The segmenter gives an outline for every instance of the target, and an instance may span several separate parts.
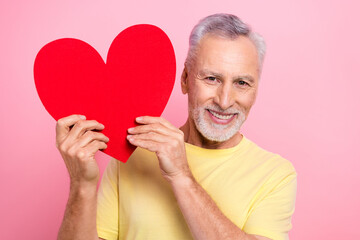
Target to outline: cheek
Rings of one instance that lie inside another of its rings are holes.
[[[189,104],[196,107],[197,106],[201,105],[208,101],[210,98],[211,100],[211,94],[212,96],[210,89],[205,86],[202,86],[193,82],[190,86],[189,89],[188,94]]]
[[[256,99],[257,93],[256,91],[251,91],[253,92],[249,92],[240,96],[238,101],[240,105],[245,111],[246,115],[248,114],[251,108],[254,104]]]
[[[197,99],[198,91],[192,87],[190,87],[188,93],[188,102],[189,108],[196,108],[198,104]]]

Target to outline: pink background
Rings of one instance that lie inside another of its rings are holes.
[[[218,12],[227,12],[236,14],[266,38],[268,47],[258,99],[243,130],[246,136],[265,148],[278,153],[292,161],[298,172],[298,193],[295,213],[293,219],[293,229],[290,233],[291,239],[299,240],[310,239],[360,239],[359,221],[360,143],[359,139],[360,127],[359,98],[360,82],[358,76],[359,66],[360,44],[358,2],[349,0],[336,1],[314,0],[291,1],[285,0],[261,1],[257,0],[247,1],[188,1],[145,0],[141,1],[59,1],[55,3],[48,1],[0,1],[0,28],[1,32],[0,59],[0,125],[1,129],[0,174],[1,193],[0,202],[0,239],[55,239],[63,214],[67,198],[69,181],[66,169],[55,146],[55,122],[46,111],[38,98],[33,81],[33,64],[36,54],[42,46],[53,40],[64,37],[78,38],[89,43],[105,58],[111,41],[121,30],[133,24],[148,23],[158,25],[170,36],[176,52],[178,73],[175,88],[163,116],[177,126],[183,124],[187,115],[186,98],[181,94],[179,80],[186,52],[189,32],[196,22],[206,15]],[[110,158],[100,152],[98,159],[102,170]]]

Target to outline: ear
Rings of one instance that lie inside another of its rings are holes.
[[[186,66],[185,66],[182,73],[181,78],[181,86],[182,92],[183,94],[187,94],[188,92],[188,72]]]

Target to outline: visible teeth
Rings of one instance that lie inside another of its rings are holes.
[[[234,114],[228,115],[221,115],[217,113],[210,110],[209,110],[211,114],[212,114],[216,117],[220,119],[224,120],[231,119],[229,118],[233,117]]]

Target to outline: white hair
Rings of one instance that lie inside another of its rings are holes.
[[[190,35],[189,42],[189,48],[186,60],[185,65],[189,70],[195,59],[197,47],[202,38],[207,34],[211,33],[211,34],[229,39],[235,39],[240,36],[245,36],[249,38],[253,43],[257,49],[259,66],[259,71],[261,72],[263,62],[266,49],[266,45],[264,40],[262,36],[257,33],[251,31],[250,26],[241,21],[237,16],[230,14],[219,13],[208,16],[200,20],[198,24],[194,27]]]

